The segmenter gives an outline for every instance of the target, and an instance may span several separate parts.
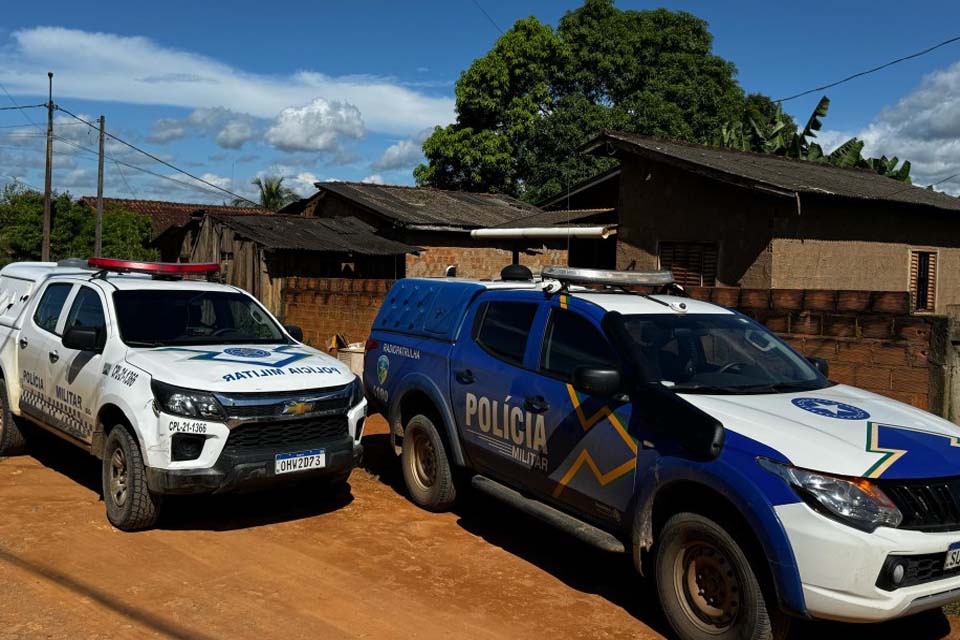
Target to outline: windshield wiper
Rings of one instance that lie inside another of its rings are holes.
[[[724,394],[750,394],[783,393],[814,390],[824,388],[817,384],[794,382],[780,382],[778,383],[735,386],[708,385],[704,384],[677,385],[668,388],[679,393]]]
[[[154,348],[155,347],[165,346],[163,342],[151,341],[127,340],[126,342],[127,346],[134,347]]]

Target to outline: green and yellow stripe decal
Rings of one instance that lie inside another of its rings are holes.
[[[867,426],[865,450],[870,453],[882,454],[882,457],[865,472],[863,477],[870,479],[878,478],[900,459],[907,454],[909,450],[884,448],[879,445],[879,428],[883,426],[888,428],[914,432],[947,439],[950,447],[960,447],[960,438],[902,426],[872,422],[868,422]]]
[[[607,419],[633,454],[632,458],[603,474],[587,449],[582,450],[570,468],[558,482],[553,493],[553,497],[558,497],[583,467],[587,466],[601,486],[606,486],[634,470],[636,465],[637,445],[636,441],[630,436],[619,417],[609,406],[605,405],[601,407],[592,415],[588,417],[584,414],[579,395],[569,383],[566,387],[580,425],[584,432],[588,431],[600,421]]]
[[[561,294],[559,297],[559,302],[560,308],[566,310],[568,307],[569,300],[569,296],[565,294]]]

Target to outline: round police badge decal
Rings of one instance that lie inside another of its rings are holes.
[[[270,352],[261,349],[236,347],[238,348],[228,348],[223,350],[225,354],[238,357],[249,358],[262,358],[270,356]]]
[[[792,403],[799,408],[814,414],[825,417],[844,420],[866,420],[870,418],[870,414],[866,411],[857,407],[834,400],[806,397],[793,399]]]
[[[385,355],[381,355],[377,361],[377,378],[381,386],[385,381],[387,377],[389,368],[389,358]]]

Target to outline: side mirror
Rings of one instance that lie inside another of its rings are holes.
[[[102,341],[100,338],[101,333],[97,328],[89,327],[72,327],[67,329],[62,338],[62,343],[65,348],[79,351],[96,352],[98,353],[102,351]]]
[[[822,358],[812,357],[807,360],[825,377],[829,377],[829,365],[828,361]]]
[[[612,368],[602,368],[583,366],[579,366],[574,369],[572,385],[575,389],[588,395],[600,397],[612,397],[623,390],[622,379],[619,370]]]
[[[294,325],[286,325],[284,328],[291,337],[295,340],[299,342],[303,342],[304,336],[302,328],[298,326]]]

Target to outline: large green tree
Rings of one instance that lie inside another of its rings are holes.
[[[8,185],[0,193],[0,265],[27,260],[39,260],[41,256],[43,201],[42,194],[13,185]],[[51,257],[56,260],[68,257],[88,257],[94,254],[95,216],[91,208],[73,200],[69,194],[60,194],[53,199],[51,210]],[[117,208],[107,207],[103,213],[103,256],[124,259],[151,260],[157,257],[157,251],[147,246],[151,237],[151,225],[149,217]]]
[[[559,193],[567,186],[613,165],[613,159],[577,154],[577,147],[601,129],[607,128],[698,142],[711,142],[723,122],[748,119],[754,111],[771,117],[774,104],[762,96],[746,97],[736,81],[734,65],[712,53],[712,38],[706,22],[688,13],[664,10],[620,11],[611,0],[587,0],[583,6],[562,16],[556,30],[532,17],[520,20],[499,38],[489,53],[473,62],[456,83],[457,122],[445,127],[437,127],[422,146],[427,160],[413,171],[418,183],[442,188],[503,192],[534,201]]]

